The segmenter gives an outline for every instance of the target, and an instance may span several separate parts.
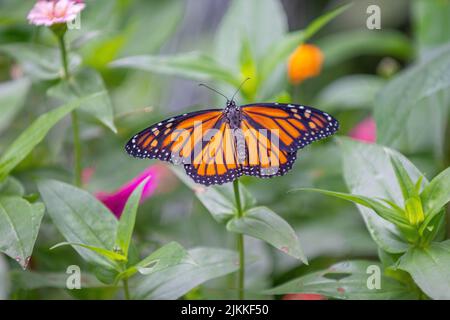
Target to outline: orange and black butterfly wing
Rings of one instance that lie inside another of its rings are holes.
[[[126,146],[127,152],[133,156],[141,158],[153,158],[177,164],[183,164],[187,173],[194,181],[205,185],[218,184],[232,181],[244,174],[261,177],[270,177],[284,174],[291,169],[296,159],[297,150],[304,147],[312,142],[326,137],[334,133],[338,128],[338,122],[326,113],[316,109],[304,106],[289,104],[252,104],[240,107],[241,124],[239,129],[231,128],[221,109],[208,110],[190,113],[168,119],[149,127],[132,137]]]
[[[205,132],[205,137],[201,148],[198,148],[191,164],[185,164],[185,169],[187,173],[195,182],[206,185],[221,184],[233,181],[242,175],[242,166],[239,161],[239,155],[237,149],[236,140],[234,134],[234,130],[232,130],[229,123],[223,118],[217,124],[215,128],[209,132]]]
[[[242,166],[243,174],[253,176],[264,178],[283,175],[292,168],[292,166],[296,159],[296,152],[286,151],[284,146],[281,146],[278,140],[278,136],[273,133],[273,130],[268,130],[264,128],[258,128],[252,125],[250,120],[243,119],[241,125],[241,129],[245,138],[246,159]]]
[[[132,137],[127,144],[125,148],[128,153],[134,157],[156,159],[170,162],[174,164],[183,164],[186,172],[194,181],[205,185],[220,184],[231,181],[242,175],[241,169],[237,162],[234,139],[229,125],[225,120],[222,109],[215,109],[186,114],[168,119],[151,126]]]
[[[126,151],[134,157],[141,158],[157,159],[170,162],[176,164],[187,162],[191,158],[194,149],[192,145],[196,142],[194,139],[194,134],[203,129],[213,127],[223,118],[222,108],[188,113],[170,118],[155,124],[134,135],[128,142],[125,147]],[[195,134],[195,139],[199,140],[199,134]]]
[[[252,104],[241,106],[241,110],[243,117],[243,121],[247,121],[249,125],[258,130],[260,129],[275,130],[271,132],[279,137],[280,148],[289,152],[293,152],[298,150],[313,142],[327,137],[335,133],[339,127],[338,121],[325,112],[311,107],[293,104],[262,103],[258,104]]]
[[[292,104],[274,104],[262,103],[241,106],[242,118],[241,127],[244,134],[247,148],[248,158],[248,162],[243,169],[244,174],[262,177],[269,177],[283,175],[290,170],[296,159],[296,154],[298,150],[313,142],[327,137],[335,133],[339,126],[338,121],[328,114],[317,109],[305,106]]]

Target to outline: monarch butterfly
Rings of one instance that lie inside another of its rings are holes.
[[[126,151],[134,157],[157,159],[175,164],[183,164],[186,172],[195,182],[205,185],[221,184],[233,181],[243,175],[255,176],[265,178],[284,175],[292,168],[298,150],[313,142],[332,135],[338,130],[339,122],[330,115],[312,107],[294,104],[270,103],[256,103],[238,106],[232,98],[227,101],[225,109],[211,109],[187,113],[164,120],[145,129],[132,137],[125,146]]]

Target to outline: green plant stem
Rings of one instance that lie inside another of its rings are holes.
[[[73,138],[74,152],[74,184],[78,187],[82,187],[82,182],[81,149],[81,145],[79,131],[79,125],[78,116],[76,111],[72,111],[71,115],[72,121]],[[60,49],[63,68],[63,79],[69,82],[70,75],[68,66],[68,62],[67,51],[64,39],[64,33],[60,33],[62,34],[57,34],[58,41]]]
[[[74,110],[71,114],[73,134],[74,154],[74,182],[77,187],[81,187],[82,185],[82,177],[81,154],[81,145],[79,131],[79,127],[78,116],[77,114]]]
[[[67,58],[67,51],[64,38],[64,34],[59,34],[61,35],[57,35],[59,45],[60,49],[62,62],[63,68],[63,78],[67,80],[69,79],[68,59]]]
[[[240,232],[237,236],[237,247],[239,254],[239,267],[240,265],[238,276],[238,299],[243,300],[244,298],[244,294],[245,272],[245,262],[244,239],[244,235]],[[234,180],[233,183],[234,192],[236,201],[237,211],[237,218],[243,217],[243,210],[242,212],[240,193],[238,180]]]
[[[123,283],[124,295],[126,300],[130,300],[130,295],[128,283],[128,279],[124,278],[126,279],[123,279]]]

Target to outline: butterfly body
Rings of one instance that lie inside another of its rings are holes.
[[[265,178],[284,175],[292,168],[298,150],[313,142],[334,134],[338,129],[339,124],[333,117],[322,111],[306,106],[294,104],[258,103],[239,106],[231,99],[224,109],[213,109],[194,112],[176,116],[153,125],[135,135],[130,139],[125,148],[130,155],[140,158],[153,158],[177,164],[183,164],[186,172],[194,181],[205,185],[220,184],[232,181],[243,175],[255,176]]]
[[[241,112],[239,108],[233,100],[229,102],[227,102],[227,105],[224,110],[224,115],[226,120],[230,125],[231,129],[236,129],[240,128],[242,118],[241,117]]]

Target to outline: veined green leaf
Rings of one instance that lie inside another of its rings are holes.
[[[44,214],[44,207],[42,203],[31,204],[22,198],[17,196],[2,196],[0,199],[0,235],[0,251],[5,253],[20,264],[22,268],[26,268],[30,259],[38,233],[42,218]]]
[[[76,74],[71,79],[61,81],[47,91],[47,94],[64,102],[67,102],[88,96],[95,95],[95,98],[89,99],[80,106],[79,110],[84,113],[95,119],[116,134],[117,130],[114,124],[113,106],[107,90],[100,74],[93,70],[89,69],[86,69],[81,72]]]
[[[118,224],[116,238],[115,243],[115,247],[120,248],[120,252],[126,257],[128,257],[128,252],[131,241],[136,219],[137,212],[143,189],[151,177],[147,177],[134,190],[129,197],[124,208]]]
[[[448,32],[446,32],[450,27],[450,4],[448,1],[434,0],[416,0],[412,2],[412,17],[413,29],[415,32],[415,37],[421,55],[427,54],[430,50],[450,41],[450,36]]]
[[[270,51],[271,45],[281,39],[288,29],[287,17],[280,2],[276,0],[248,0],[246,1],[231,1],[226,13],[222,19],[215,35],[215,44],[214,57],[231,71],[238,74],[240,65],[240,56],[244,45],[248,45],[256,62],[267,52]]]
[[[450,270],[448,266],[450,265],[450,240],[438,243],[438,242],[431,243],[431,245],[425,248],[412,247],[402,256],[398,262],[397,267],[410,273],[412,277],[419,287],[430,297],[434,299],[450,299],[450,292],[448,289],[450,286]]]
[[[188,253],[194,263],[185,263],[176,265],[146,276],[135,277],[131,279],[132,290],[133,298],[138,299],[163,300],[177,299],[199,285],[209,280],[220,277],[235,271],[238,269],[238,258],[236,253],[230,250],[210,248],[196,248],[188,250]]]
[[[391,158],[396,156],[407,172],[412,181],[417,180],[422,174],[410,161],[396,151],[374,144],[369,144],[360,142],[347,138],[340,137],[338,141],[342,151],[343,167],[344,178],[351,194],[356,194],[373,199],[386,199],[395,203],[399,206],[403,206],[402,199],[402,193],[397,181],[394,170],[392,167]],[[368,229],[372,237],[382,249],[390,253],[399,253],[404,252],[408,249],[409,245],[404,236],[396,226],[390,222],[376,215],[371,209],[358,205],[358,208],[362,215],[366,223]]]
[[[47,209],[47,212],[51,218],[55,226],[68,242],[73,243],[78,243],[107,250],[113,250],[116,235],[117,225],[117,221],[113,214],[100,202],[88,192],[65,183],[53,180],[39,180],[37,184],[39,191]],[[104,269],[112,269],[116,266],[109,260],[95,252],[79,246],[73,248],[88,262],[100,266]]]
[[[16,196],[23,197],[25,193],[25,190],[21,183],[18,180],[11,176],[8,176],[4,181],[0,182],[0,195],[3,196]]]
[[[395,157],[391,157],[391,162],[399,185],[402,192],[404,201],[406,201],[411,197],[415,196],[414,191],[414,184],[413,182],[404,168],[401,162]]]
[[[375,101],[375,118],[377,125],[377,139],[379,143],[402,151],[411,153],[415,152],[434,151],[436,156],[442,158],[443,154],[443,148],[450,96],[448,90],[450,86],[450,44],[434,51],[427,59],[409,67],[393,78],[379,93]],[[422,125],[425,116],[434,125],[428,126]],[[398,125],[401,121],[402,125]]]
[[[383,29],[383,32],[374,32],[371,30],[356,30],[352,31],[348,30],[341,32],[331,34],[322,38],[318,39],[317,44],[322,50],[325,56],[324,63],[325,67],[332,67],[358,56],[367,55],[389,56],[405,60],[408,60],[414,54],[414,49],[410,39],[402,33],[398,31]]]
[[[68,275],[67,273],[47,272],[40,272],[30,271],[26,272],[16,271],[11,271],[11,277],[12,283],[16,286],[26,290],[31,290],[43,288],[54,288],[67,289],[67,283]],[[91,274],[83,272],[80,282],[81,288],[101,288],[106,286],[100,282]]]
[[[118,281],[125,278],[129,278],[137,272],[144,275],[148,275],[182,263],[192,263],[186,250],[182,246],[175,242],[171,242],[155,251],[135,265],[122,272],[117,276],[116,281]]]
[[[245,211],[243,217],[231,219],[227,224],[227,230],[237,233],[245,234],[264,241],[287,254],[296,258],[307,264],[307,259],[300,246],[299,240],[295,232],[287,222],[268,208],[264,207],[256,207]]]
[[[427,184],[420,195],[424,210],[427,217],[436,215],[450,200],[450,168],[447,168],[430,181],[428,185]]]
[[[207,55],[196,52],[192,52],[169,56],[137,56],[122,58],[110,63],[110,67],[117,68],[131,68],[169,75],[173,75],[195,80],[221,80],[237,87],[240,83],[240,78],[236,78],[234,74]]]
[[[106,258],[112,261],[116,261],[123,262],[127,261],[127,257],[119,253],[113,251],[98,247],[79,243],[63,242],[61,242],[51,247],[50,250],[52,250],[59,247],[64,246],[70,245],[71,246],[79,246],[90,250],[97,253]]]
[[[310,188],[300,188],[293,191],[311,191],[320,193],[353,202],[353,203],[362,205],[375,211],[379,216],[388,221],[404,228],[408,229],[412,229],[405,217],[396,210],[391,209],[380,203],[368,197],[363,196],[325,190]]]
[[[383,274],[382,266],[376,262],[370,261],[356,260],[358,261],[344,261],[333,265],[326,269],[305,275],[269,290],[265,290],[264,293],[274,295],[293,293],[309,293],[320,294],[330,298],[346,300],[361,299],[380,299],[384,300],[399,299],[418,299],[418,292],[411,291],[407,285],[387,276]],[[371,275],[373,279],[379,279],[379,288],[376,287],[377,283],[371,280]],[[374,275],[376,271],[379,275]],[[373,286],[372,290],[368,286]]]

